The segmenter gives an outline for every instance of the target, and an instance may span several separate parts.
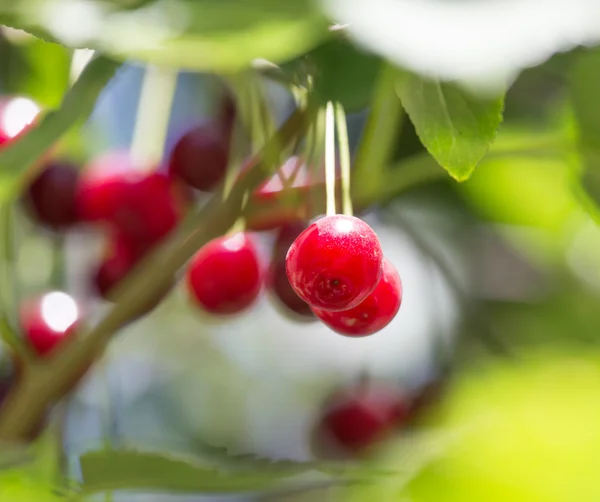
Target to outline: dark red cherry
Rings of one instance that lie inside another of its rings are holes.
[[[31,346],[38,355],[45,356],[50,353],[62,343],[66,338],[74,333],[80,316],[79,307],[73,298],[64,292],[54,291],[25,302],[20,309],[20,322],[23,333]]]
[[[353,337],[359,337],[371,335],[382,329],[389,324],[396,315],[400,307],[402,299],[402,287],[400,278],[395,268],[385,257],[383,263],[383,273],[377,286],[360,304],[348,310],[334,312],[313,308],[314,314],[329,327],[340,334]]]
[[[263,280],[262,271],[257,249],[248,234],[242,232],[214,239],[201,248],[193,258],[187,270],[187,283],[192,296],[199,306],[211,314],[226,315],[238,313],[249,307],[257,298],[260,292]]]
[[[281,259],[285,260],[289,249],[299,235],[307,228],[308,224],[304,221],[296,221],[280,227],[273,246],[273,260],[277,259]]]
[[[408,404],[404,395],[399,389],[381,384],[367,384],[351,388],[336,394],[327,402],[317,427],[316,442],[315,448],[321,455],[338,454],[356,455],[364,452],[373,445],[385,439],[391,434],[396,426],[408,419]]]
[[[211,122],[195,127],[184,134],[176,143],[171,153],[168,167],[170,175],[180,179],[192,187],[204,191],[212,191],[224,177],[227,169],[229,158],[230,139],[231,135],[216,124]]]
[[[74,225],[78,221],[76,204],[75,200],[79,171],[75,165],[67,161],[54,160],[45,164],[39,174],[30,185],[25,193],[24,204],[34,219],[41,224],[56,230],[64,229]]]
[[[121,235],[115,235],[110,239],[106,256],[95,271],[92,279],[94,289],[99,296],[109,301],[114,301],[116,288],[127,277],[131,271],[143,257],[144,251],[137,246],[137,243],[132,241]],[[154,310],[171,290],[173,285],[174,280],[165,287],[158,289],[152,300],[140,308],[138,314],[132,316],[130,320],[134,320]]]
[[[286,265],[284,260],[277,260],[271,263],[268,272],[268,284],[270,292],[274,295],[275,299],[285,307],[290,312],[303,318],[310,319],[315,317],[309,305],[296,294],[289,282],[286,271]]]
[[[382,261],[383,255],[379,241],[375,233],[368,224],[356,217],[341,215],[325,216],[311,225],[294,241],[287,254],[287,273],[291,284],[297,294],[313,307],[334,311],[347,310],[354,307],[364,300],[375,288],[382,274]]]

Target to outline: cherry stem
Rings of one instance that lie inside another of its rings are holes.
[[[353,212],[350,183],[351,182],[350,169],[350,151],[347,127],[346,115],[342,104],[338,101],[335,105],[335,119],[339,150],[341,170],[342,210],[343,214],[351,216]]]
[[[43,416],[47,407],[64,395],[71,381],[92,362],[101,356],[112,336],[139,311],[140,307],[152,299],[156,291],[170,282],[174,273],[187,262],[196,251],[208,241],[225,233],[241,215],[245,195],[256,188],[268,175],[280,156],[280,146],[289,144],[299,135],[304,133],[314,114],[313,107],[308,107],[294,112],[254,159],[252,166],[236,183],[225,201],[220,200],[223,187],[196,213],[194,227],[189,231],[180,231],[154,250],[134,268],[119,290],[116,304],[98,324],[86,333],[66,340],[61,351],[31,367],[17,383],[8,396],[0,413],[0,440],[10,442],[23,440],[28,433]]]
[[[325,172],[326,194],[326,215],[331,216],[336,214],[335,179],[335,125],[334,106],[332,102],[328,102],[325,109]]]
[[[145,71],[139,98],[135,125],[131,148],[131,156],[135,165],[139,168],[154,169],[162,160],[171,113],[172,104],[177,84],[177,71],[170,69],[147,66]]]

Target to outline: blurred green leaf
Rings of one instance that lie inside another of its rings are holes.
[[[475,97],[456,85],[435,80],[428,80],[413,74],[406,73],[399,81],[397,89],[403,105],[414,126],[421,141],[434,158],[458,181],[465,181],[485,155],[494,139],[502,119],[504,100],[503,96],[492,99],[486,99]]]
[[[35,38],[31,38],[25,43],[17,47],[22,53],[26,63],[26,72],[18,84],[18,93],[33,99],[43,107],[55,108],[59,105],[65,92],[68,88],[69,80],[71,55],[68,49],[58,44],[51,43]]]
[[[578,180],[581,189],[578,193],[581,197],[582,204],[596,219],[600,218],[600,145],[597,141],[600,137],[600,90],[597,85],[600,78],[600,50],[590,50],[579,55],[571,71],[570,86],[571,101],[575,117],[579,143],[579,158],[575,160],[578,173]]]
[[[89,64],[78,80],[66,95],[59,109],[48,113],[37,125],[21,138],[15,140],[0,151],[0,201],[6,201],[18,196],[23,185],[33,173],[31,169],[43,154],[56,143],[67,130],[78,121],[87,118],[93,110],[97,99],[104,87],[114,74],[119,64],[109,59],[102,57],[98,57]]]
[[[316,94],[323,102],[332,101],[340,101],[347,112],[356,112],[367,107],[369,103],[377,77],[382,66],[382,60],[374,55],[361,51],[346,41],[339,39],[334,39],[316,48],[307,55],[314,78],[314,90]]]
[[[80,4],[66,4],[61,0],[27,0],[0,7],[0,22],[79,48],[93,48],[122,59],[134,59],[155,64],[192,70],[230,71],[242,68],[258,58],[281,62],[307,51],[328,35],[328,23],[313,0],[296,0],[292,2],[282,2],[278,0],[184,0],[177,2],[151,1],[87,2],[83,11]],[[55,21],[62,18],[61,26]]]
[[[240,492],[262,490],[276,485],[287,478],[314,470],[314,464],[283,462],[262,462],[258,463],[246,462],[236,465],[243,468],[232,470],[222,470],[190,458],[170,456],[163,454],[135,451],[103,451],[86,453],[81,458],[81,466],[85,491],[89,493],[109,490],[128,489],[163,491],[217,493]]]

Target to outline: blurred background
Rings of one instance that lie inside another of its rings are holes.
[[[442,170],[425,183],[401,191],[360,214],[378,233],[384,252],[400,273],[404,293],[400,312],[386,328],[371,337],[353,339],[340,336],[321,323],[290,318],[266,291],[248,312],[221,321],[209,317],[194,306],[181,280],[157,309],[121,330],[108,351],[67,400],[62,438],[71,476],[79,478],[79,455],[103,448],[128,448],[203,456],[211,447],[278,460],[308,461],[320,457],[316,433],[331,396],[365,384],[394,389],[411,400],[428,399],[428,405],[409,424],[399,423],[375,455],[379,459],[401,458],[406,439],[432,424],[462,427],[468,415],[489,418],[490,433],[477,435],[450,460],[420,472],[406,494],[399,487],[368,486],[346,491],[316,490],[301,500],[469,500],[592,501],[600,493],[593,485],[600,433],[596,420],[600,411],[600,360],[596,356],[600,326],[600,236],[595,209],[582,202],[579,178],[581,159],[576,153],[577,129],[570,74],[583,48],[552,56],[519,74],[507,91],[503,123],[490,150],[469,180],[458,184]],[[77,228],[60,237],[36,227],[21,208],[16,209],[17,252],[9,266],[15,271],[23,297],[47,290],[55,270],[57,245],[65,246],[64,266],[67,289],[96,319],[110,307],[91,290],[90,276],[103,254],[103,235],[95,229]],[[0,90],[5,97],[26,97],[47,110],[58,106],[76,68],[71,50],[4,27],[0,33]],[[71,129],[52,153],[82,166],[101,153],[131,147],[145,71],[141,63],[126,63],[102,93],[90,120]],[[165,159],[184,132],[217,114],[222,98],[222,84],[209,73],[185,71],[179,73],[168,129]],[[395,141],[393,164],[402,167],[409,160],[429,158],[409,118],[404,116]],[[266,78],[262,83],[277,123],[281,123],[293,106],[292,96],[280,85]],[[221,497],[114,493],[111,500],[129,502],[213,500]],[[351,150],[358,144],[368,114],[361,99],[348,116]],[[275,232],[255,233],[264,262],[268,263]],[[373,83],[348,86],[348,94],[360,97]],[[597,102],[591,84],[589,96],[578,94],[576,105]],[[573,468],[561,463],[561,458],[580,458]],[[476,469],[472,459],[480,455],[483,467]],[[358,64],[349,77],[365,67]]]

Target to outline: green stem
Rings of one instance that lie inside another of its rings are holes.
[[[342,210],[344,214],[349,215],[353,214],[352,200],[350,190],[351,181],[350,168],[350,151],[346,119],[346,115],[342,104],[338,102],[335,106],[336,126],[338,140],[341,171]]]
[[[326,214],[329,216],[336,214],[335,179],[335,124],[334,107],[332,102],[328,102],[325,111],[325,172],[326,194]]]
[[[402,106],[395,87],[397,76],[397,69],[387,64],[381,71],[378,83],[374,91],[369,117],[357,150],[353,173],[353,183],[363,186],[366,192],[374,192],[380,189],[384,184],[382,180],[383,174],[394,152],[398,138],[399,128],[403,114]]]
[[[196,226],[189,232],[179,232],[155,250],[135,268],[119,290],[116,304],[96,326],[83,336],[74,337],[65,342],[63,349],[41,363],[32,367],[11,391],[0,414],[0,439],[8,442],[22,440],[41,418],[48,406],[61,397],[69,387],[69,383],[95,359],[101,355],[115,332],[132,318],[146,302],[151,301],[157,289],[161,289],[171,282],[174,273],[179,270],[200,247],[210,240],[226,232],[235,222],[241,213],[243,202],[247,193],[257,187],[266,177],[279,158],[279,146],[290,144],[299,134],[303,134],[314,112],[310,108],[306,110],[296,110],[276,134],[265,146],[260,155],[254,158],[252,167],[237,182],[224,202],[218,191],[196,215]]]
[[[131,148],[131,155],[136,165],[149,169],[154,169],[162,160],[173,100],[177,83],[177,71],[171,69],[159,68],[152,66],[148,66],[145,71],[137,109],[137,114]]]

